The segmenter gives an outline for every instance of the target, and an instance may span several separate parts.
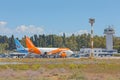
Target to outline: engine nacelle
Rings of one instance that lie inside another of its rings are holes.
[[[68,57],[67,56],[66,52],[61,52],[60,55],[60,57],[64,58]]]

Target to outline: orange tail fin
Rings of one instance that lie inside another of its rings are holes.
[[[32,42],[29,37],[26,37],[26,46],[29,48],[34,48],[35,46]]]
[[[28,49],[29,52],[37,54],[41,54],[40,50],[36,47],[35,46],[32,42],[29,37],[26,37],[26,45]]]

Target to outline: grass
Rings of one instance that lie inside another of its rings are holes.
[[[116,54],[114,54],[114,56],[119,57],[120,57],[120,53]]]
[[[0,72],[1,70],[0,76],[0,80],[6,80],[8,77],[11,80],[120,80],[120,59],[39,59],[33,58],[31,59],[27,58],[29,59],[25,58],[27,59],[0,59],[0,62],[14,62],[25,63],[23,64],[12,64],[0,65]],[[24,77],[21,77],[22,76]]]

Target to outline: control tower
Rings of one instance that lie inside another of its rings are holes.
[[[109,50],[113,50],[113,34],[115,34],[115,30],[110,26],[108,28],[104,29],[104,34],[106,34],[106,48],[109,52]]]

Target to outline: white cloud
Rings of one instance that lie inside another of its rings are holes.
[[[88,34],[88,31],[86,30],[80,30],[74,33],[76,35],[87,34]]]
[[[44,29],[42,27],[44,26],[27,25],[22,25],[18,26],[15,28],[11,28],[6,26],[7,22],[3,21],[0,21],[0,35],[4,35],[11,36],[12,34],[16,36],[14,37],[23,37],[24,35],[29,36],[36,34],[43,34],[44,33]],[[76,32],[66,33],[65,31],[66,36],[71,36],[72,34],[79,35],[84,34],[84,33],[88,34],[88,31],[86,30],[80,30]],[[58,35],[63,35],[63,32],[62,32]]]
[[[30,35],[39,34],[43,34],[44,30],[42,27],[43,26],[38,27],[34,25],[21,25],[17,27],[12,29],[12,28],[5,26],[7,23],[8,22],[1,21],[0,24],[0,35],[4,35],[11,36],[12,34],[16,36],[17,37],[21,37],[25,35],[29,36]]]
[[[3,35],[10,34],[11,33],[11,29],[7,27],[6,28],[7,22],[3,21],[0,21],[0,36],[2,34]]]
[[[76,35],[87,34],[89,33],[88,30],[78,30],[80,31],[68,33],[64,32],[58,33],[60,34],[58,35],[63,35],[63,33],[65,33],[66,36],[71,36],[72,34]]]
[[[4,26],[8,23],[4,21],[0,21],[0,26]]]
[[[23,25],[19,26],[15,29],[15,32],[19,33],[23,33],[27,34],[25,33],[30,34],[40,34],[44,32],[44,29],[41,27],[37,27],[33,25],[27,25],[29,26]]]

